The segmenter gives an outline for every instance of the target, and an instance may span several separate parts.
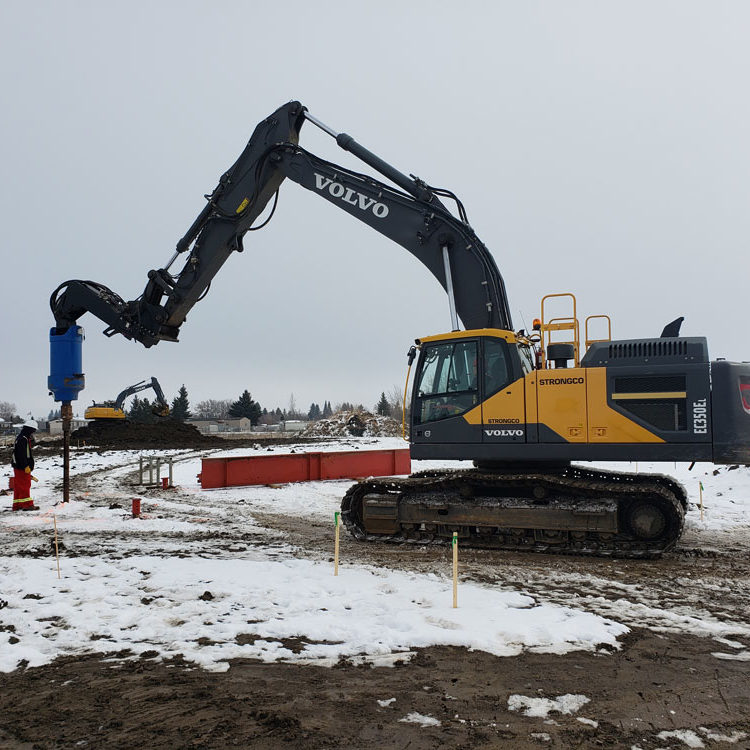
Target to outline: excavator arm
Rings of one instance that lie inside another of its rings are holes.
[[[426,266],[448,293],[454,329],[460,319],[466,328],[492,327],[513,330],[503,281],[492,256],[470,227],[460,201],[448,191],[431,188],[419,179],[404,175],[345,134],[336,133],[310,115],[298,101],[284,105],[256,127],[244,151],[207,198],[207,204],[179,242],[172,257],[164,268],[149,271],[145,290],[139,298],[127,302],[106,286],[92,281],[70,280],[57,287],[50,300],[58,334],[63,334],[88,311],[106,323],[105,335],[121,334],[150,347],[161,341],[175,341],[189,310],[207,293],[211,282],[231,253],[243,251],[243,235],[265,225],[253,226],[272,198],[276,201],[281,183],[287,178],[320,195],[407,249]],[[306,118],[335,138],[338,144],[389,179],[398,188],[324,160],[299,147],[299,131]],[[437,196],[456,199],[460,218],[453,215]],[[170,270],[180,256],[186,256],[180,271]]]
[[[117,397],[115,401],[115,409],[122,410],[126,398],[144,390],[153,389],[156,397],[154,405],[154,412],[161,416],[166,416],[169,412],[169,408],[162,389],[157,379],[153,376],[150,381],[142,381],[130,386],[122,391]]]

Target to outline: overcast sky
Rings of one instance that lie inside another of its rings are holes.
[[[656,336],[673,317],[685,315],[684,335],[708,336],[710,356],[750,360],[750,199],[750,4],[743,2],[454,2],[193,2],[65,2],[0,0],[0,118],[2,305],[0,398],[40,417],[57,406],[47,394],[49,294],[66,279],[93,279],[131,300],[144,290],[148,269],[163,267],[220,176],[238,157],[255,125],[288,99],[299,99],[318,118],[351,136],[399,168],[457,192],[504,276],[517,329],[531,324],[544,293],[574,291],[580,314],[610,313],[617,338]],[[83,317],[86,387],[74,410],[155,374],[170,399],[184,382],[192,403],[208,398],[236,398],[246,387],[264,407],[287,406],[292,391],[299,407],[346,400],[372,405],[405,376],[405,353],[415,337],[451,330],[448,303],[440,285],[412,255],[317,196],[288,181],[282,186],[277,212],[268,227],[246,237],[244,254],[231,257],[181,329],[180,342],[150,348],[101,334],[104,324],[89,314]],[[309,123],[302,129],[301,145],[327,159],[367,170]]]

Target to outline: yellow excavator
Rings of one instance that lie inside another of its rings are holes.
[[[165,417],[169,415],[169,408],[158,380],[154,376],[149,380],[143,380],[122,390],[114,400],[100,403],[95,402],[85,410],[84,417],[91,420],[112,421],[125,420],[127,417],[123,408],[125,400],[130,396],[148,389],[153,389],[156,396],[150,410],[158,417]]]
[[[409,352],[409,368],[419,352],[410,411],[411,458],[469,460],[474,468],[423,472],[404,478],[375,478],[356,483],[342,500],[342,520],[357,539],[393,542],[446,543],[456,532],[464,545],[506,549],[630,557],[653,557],[673,547],[682,530],[687,501],[685,489],[672,478],[658,474],[601,471],[573,461],[706,461],[718,464],[750,464],[750,364],[709,359],[706,338],[680,336],[680,317],[649,338],[612,340],[610,319],[598,315],[583,322],[583,338],[573,295],[546,296],[531,332],[514,328],[504,283],[493,257],[471,227],[463,205],[453,192],[405,175],[343,133],[338,133],[311,115],[299,102],[288,102],[258,125],[236,163],[226,171],[164,268],[149,271],[144,293],[128,302],[99,282],[72,279],[60,285],[49,299],[56,323],[49,336],[53,353],[50,387],[58,400],[70,399],[83,384],[79,347],[83,334],[76,320],[89,311],[107,324],[105,335],[119,334],[150,347],[162,341],[176,342],[187,312],[208,293],[211,281],[232,253],[243,251],[243,235],[264,226],[272,217],[281,183],[289,178],[404,247],[425,266],[447,292],[452,331],[419,338]],[[299,146],[299,132],[306,120],[332,136],[338,145],[387,178],[391,184],[322,159]],[[246,328],[235,302],[228,309],[227,327]],[[588,328],[606,329],[606,334],[595,338]],[[270,216],[254,225],[270,202]],[[183,255],[182,268],[171,267]],[[455,214],[443,201],[455,203]]]

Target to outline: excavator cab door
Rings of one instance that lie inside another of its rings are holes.
[[[476,415],[482,422],[482,438],[484,443],[523,443],[527,441],[525,382],[522,373],[524,369],[520,360],[518,346],[502,339],[494,337],[482,337],[483,397],[481,413]],[[528,371],[532,368],[531,359],[527,359]]]
[[[482,441],[481,423],[472,424],[463,417],[481,404],[480,387],[480,338],[456,338],[422,344],[414,390],[411,440],[415,443],[443,444],[450,443],[478,443]]]

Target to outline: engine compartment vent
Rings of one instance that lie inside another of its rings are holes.
[[[641,341],[621,343],[609,343],[608,352],[610,359],[624,358],[645,357],[686,356],[688,349],[686,340],[663,340]]]
[[[664,339],[659,338],[594,342],[581,360],[581,367],[635,364],[647,362],[652,364],[709,363],[706,337],[684,337]]]

